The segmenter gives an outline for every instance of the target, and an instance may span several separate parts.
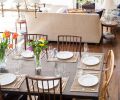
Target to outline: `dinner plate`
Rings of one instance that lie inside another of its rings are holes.
[[[60,59],[68,59],[72,57],[73,57],[73,52],[65,51],[61,51],[57,53],[56,57]]]
[[[3,85],[7,85],[13,82],[14,80],[15,82],[16,77],[17,76],[11,73],[6,73],[8,74],[4,74],[0,75],[0,84]]]
[[[98,58],[94,56],[87,56],[89,57],[84,57],[82,60],[83,63],[87,65],[95,65],[99,63],[100,62],[99,58]]]
[[[22,51],[21,56],[22,56],[26,58],[30,58],[34,56],[33,52],[29,50],[27,50],[23,52]]]
[[[99,81],[97,76],[89,74],[85,74],[85,75],[80,76],[78,79],[79,84],[83,86],[86,86],[87,87],[96,85],[98,82]]]
[[[44,86],[44,89],[48,89],[48,85],[49,83],[49,89],[51,89],[55,87],[59,84],[59,80],[55,80],[54,82],[54,86],[53,84],[53,80],[50,81],[49,80],[47,84],[47,81],[43,81],[43,88],[42,85],[42,81],[38,81],[38,87],[41,89],[43,89]]]

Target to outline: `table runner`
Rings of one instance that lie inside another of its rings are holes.
[[[72,92],[76,92],[74,91],[79,92],[79,91],[82,92],[98,92],[99,90],[99,81],[98,83],[98,84],[97,84],[93,86],[87,87],[83,86],[78,83],[78,75],[80,78],[81,75],[90,74],[97,76],[100,81],[100,71],[95,71],[87,70],[83,70],[83,72],[80,71],[82,70],[78,70],[75,77],[70,91]]]

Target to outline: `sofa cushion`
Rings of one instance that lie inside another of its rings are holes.
[[[60,35],[64,34],[65,35],[77,35],[82,37],[82,42],[97,43],[99,43],[101,38],[101,25],[99,15],[95,13],[94,14],[90,14],[86,13],[87,14],[83,14],[75,13],[77,14],[65,13],[37,13],[37,18],[35,18],[33,13],[32,12],[30,13],[26,13],[26,18],[27,22],[28,32],[30,34],[34,33],[39,34],[44,34],[48,35],[48,40],[53,41],[57,41],[57,36]]]

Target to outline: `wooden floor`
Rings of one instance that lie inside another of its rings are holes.
[[[89,47],[89,51],[92,52],[101,52],[106,54],[109,49],[112,49],[114,51],[115,57],[115,62],[116,68],[115,68],[113,76],[109,87],[110,96],[108,100],[120,100],[120,32],[119,30],[116,34],[116,39],[112,41],[108,41],[104,40],[104,42],[98,45],[99,44],[88,44]],[[56,42],[55,45],[53,46],[56,46]]]

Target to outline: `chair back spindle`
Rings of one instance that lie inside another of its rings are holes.
[[[29,97],[30,100],[33,100],[34,97],[34,100],[62,100],[62,80],[59,76],[59,78],[53,78],[43,77],[45,78],[41,77],[33,77],[27,76],[26,79],[27,88]],[[59,83],[56,87],[55,82],[56,81],[60,82]],[[51,88],[50,85],[52,84],[54,88]],[[41,84],[41,87],[38,86]],[[46,83],[46,87],[45,85]]]
[[[81,44],[82,40],[81,36],[65,35],[58,35],[58,40],[57,45],[58,47],[58,51],[66,51],[79,52],[81,57]]]

